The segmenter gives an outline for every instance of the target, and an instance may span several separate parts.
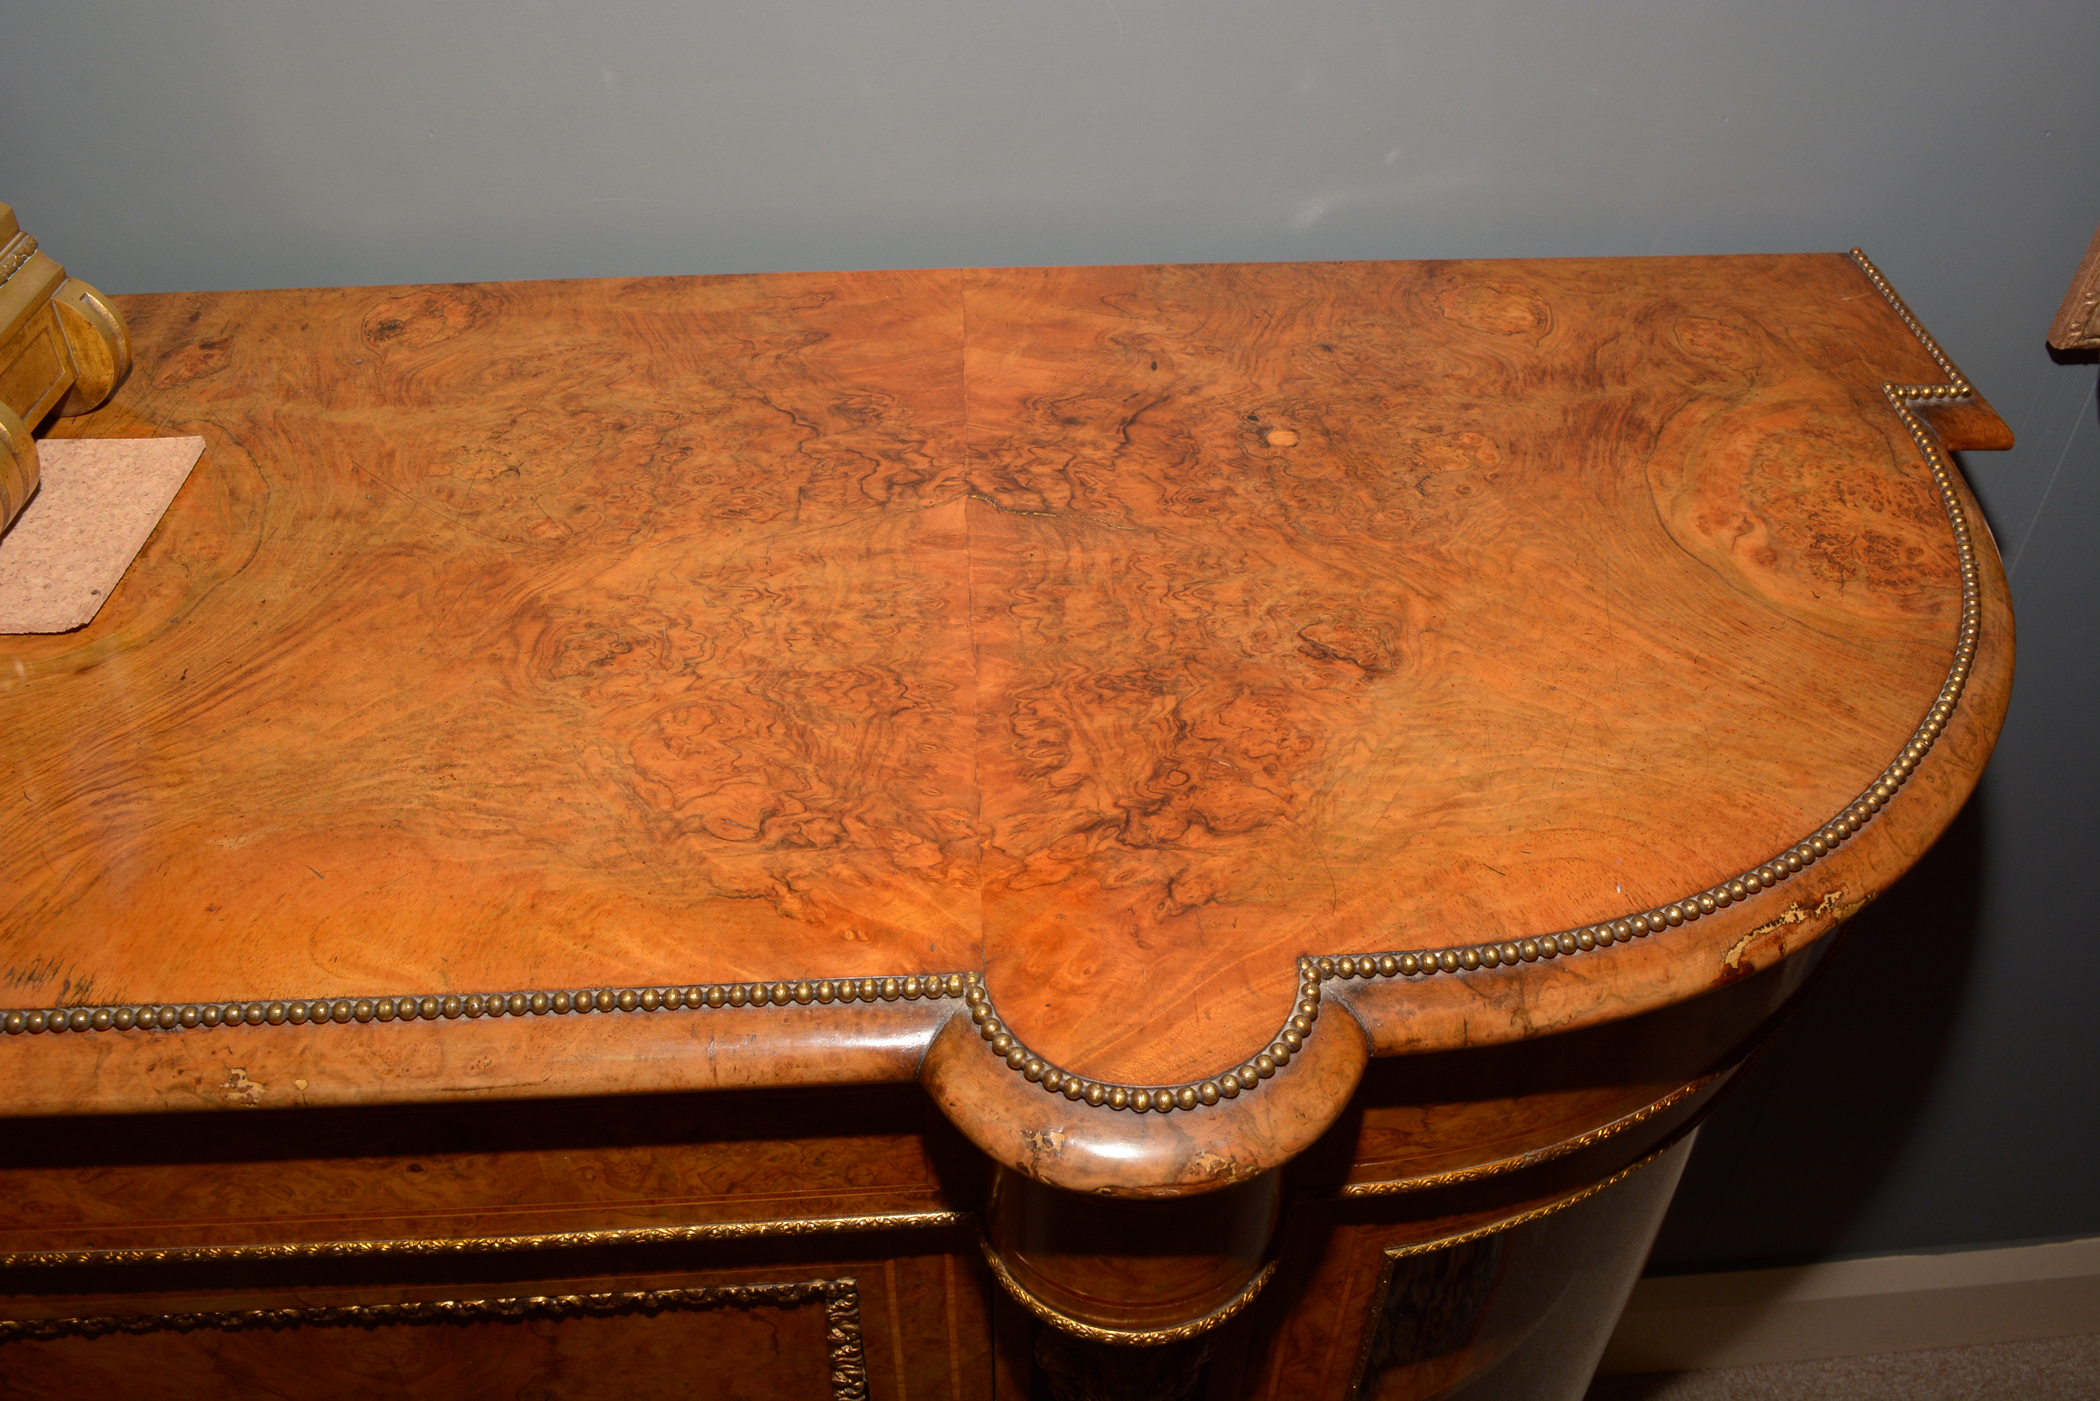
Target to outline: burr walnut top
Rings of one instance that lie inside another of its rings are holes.
[[[1798,950],[1897,876],[1950,819],[1985,761],[2010,685],[2010,618],[1989,532],[1938,446],[2006,446],[2004,426],[1914,330],[1862,260],[1824,256],[884,272],[123,297],[139,373],[74,435],[202,434],[207,455],[112,601],[78,633],[0,640],[0,741],[15,790],[0,848],[0,960],[12,1113],[929,1077],[943,1106],[983,1143],[986,1117],[1062,1114],[1042,1135],[1245,1137],[1285,1156],[1345,1098],[1364,1056],[1540,1035],[1689,997]],[[1151,1086],[1181,1121],[1094,1107],[1087,1091]]]

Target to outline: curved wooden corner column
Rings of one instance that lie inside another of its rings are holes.
[[[1159,1346],[1194,1338],[1230,1320],[1252,1303],[1276,1267],[1272,1242],[1281,1209],[1281,1174],[1271,1172],[1205,1195],[1152,1201],[1091,1198],[1043,1185],[1018,1173],[1002,1172],[995,1181],[985,1220],[984,1252],[996,1278],[1015,1299],[1052,1326],[1086,1341],[1130,1347]]]
[[[921,1067],[921,1078],[934,1100],[996,1163],[1067,1191],[1148,1197],[1169,1197],[1230,1187],[1263,1176],[1309,1147],[1333,1123],[1353,1093],[1368,1057],[1369,1043],[1348,1013],[1340,1011],[1322,1031],[1235,1114],[1128,1115],[1112,1120],[1105,1109],[1048,1092],[987,1052],[975,1025],[955,1017],[937,1033]]]

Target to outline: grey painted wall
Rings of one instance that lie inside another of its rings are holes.
[[[1981,795],[1925,869],[1860,918],[1802,1014],[1710,1127],[1658,1249],[1665,1268],[2100,1232],[2100,1125],[2090,999],[2100,747],[2092,736],[2100,674],[2100,427],[2092,363],[2054,364],[2041,337],[2100,209],[2100,101],[2090,4],[1653,0],[1577,5],[1098,0],[775,0],[767,4],[450,0],[76,0],[63,4],[0,3],[0,194],[72,269],[115,291],[888,266],[1868,249],[2021,436],[2018,450],[1968,461],[2011,569],[2021,628],[2020,676],[2010,723]]]

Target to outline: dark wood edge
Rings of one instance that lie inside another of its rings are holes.
[[[419,1299],[397,1303],[359,1303],[271,1308],[0,1319],[0,1345],[173,1332],[280,1331],[293,1328],[457,1325],[483,1321],[599,1317],[724,1308],[820,1306],[824,1312],[829,1391],[836,1401],[866,1401],[867,1385],[858,1278],[847,1277],[806,1281],[543,1295]]]
[[[1584,1132],[1526,1152],[1469,1166],[1404,1178],[1352,1178],[1334,1190],[1344,1200],[1367,1200],[1410,1195],[1514,1174],[1582,1152],[1671,1114],[1678,1117],[1697,1112],[1726,1088],[1747,1063],[1746,1059],[1701,1076],[1642,1107]]]
[[[957,1015],[958,1001],[942,1001],[858,1006],[745,1008],[730,1016],[617,1014],[577,1018],[512,1018],[474,1023],[356,1024],[329,1027],[259,1026],[207,1033],[119,1033],[16,1036],[0,1040],[0,1060],[9,1075],[8,1115],[26,1117],[438,1103],[911,1082],[935,1030]]]
[[[2015,437],[2010,427],[1983,397],[1972,390],[1967,401],[1920,406],[1917,412],[1930,423],[1944,446],[1951,451],[1995,451],[2008,450],[2015,446]]]

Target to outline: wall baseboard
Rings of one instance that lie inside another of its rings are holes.
[[[2100,1333],[2100,1237],[2067,1242],[1928,1255],[1889,1256],[1800,1267],[1646,1279],[1637,1284],[1601,1362],[1600,1375],[1684,1371]]]

